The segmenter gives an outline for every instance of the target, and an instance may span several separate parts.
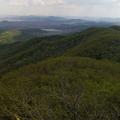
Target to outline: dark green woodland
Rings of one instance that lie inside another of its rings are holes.
[[[69,35],[61,35],[41,37],[34,37],[24,40],[15,40],[18,38],[23,38],[18,31],[5,32],[0,34],[0,120],[119,120],[120,118],[120,28],[116,26],[106,28],[98,27],[94,28],[90,28],[81,32],[76,33]],[[15,41],[9,42],[14,39]]]

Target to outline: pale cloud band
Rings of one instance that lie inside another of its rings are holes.
[[[35,6],[38,5],[36,6],[40,5],[38,6],[45,5],[59,5],[64,4],[64,0],[5,0],[4,2],[1,0],[4,4],[4,5],[7,4],[5,5],[18,6],[30,6],[30,5]]]
[[[120,0],[0,0],[0,15],[43,15],[64,16],[87,16],[108,17],[120,17]]]

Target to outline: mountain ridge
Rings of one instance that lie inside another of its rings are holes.
[[[13,43],[5,44],[0,44],[0,120],[14,120],[18,119],[25,120],[108,120],[119,119],[120,103],[120,48],[120,32],[119,27],[113,26],[105,29],[105,27],[101,28],[96,27],[90,28],[81,32],[70,35],[58,36],[35,37],[29,40],[19,41]]]

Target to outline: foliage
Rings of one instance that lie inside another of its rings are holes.
[[[99,61],[92,59],[87,58],[71,57],[62,57],[58,58],[51,59],[35,64],[20,68],[21,69],[6,74],[1,78],[0,89],[0,100],[1,104],[0,109],[1,110],[0,114],[4,116],[4,114],[8,113],[8,115],[14,116],[14,114],[18,115],[21,119],[26,120],[42,119],[59,120],[63,119],[68,120],[77,120],[81,119],[86,120],[96,119],[101,120],[108,120],[106,119],[112,120],[119,117],[120,105],[119,107],[120,97],[119,99],[120,91],[119,87],[120,83],[120,65],[116,63],[112,63],[108,61]]]
[[[15,120],[13,119],[22,120],[118,120],[120,117],[120,63],[120,30],[118,26],[114,26],[109,28],[91,28],[82,32],[71,35],[63,36],[59,36],[43,37],[41,38],[37,37],[26,41],[26,40],[8,44],[0,44],[0,119],[7,120]]]
[[[106,59],[113,60],[119,62],[120,62],[120,31],[116,29],[114,27],[112,28],[103,28],[105,29],[99,28],[95,28],[91,30],[91,29],[88,30],[82,33],[86,34],[84,42],[83,42],[80,44],[74,47],[66,53],[66,55],[77,56],[91,57],[97,59]]]

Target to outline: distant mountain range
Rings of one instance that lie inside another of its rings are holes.
[[[62,34],[66,34],[70,33],[79,32],[90,27],[103,27],[103,26],[105,27],[113,25],[111,22],[98,21],[83,19],[75,19],[59,17],[55,17],[51,16],[47,17],[39,16],[14,16],[10,17],[11,16],[7,17],[3,17],[3,19],[1,16],[0,29],[31,29],[29,28],[34,29],[54,29],[61,31]]]

